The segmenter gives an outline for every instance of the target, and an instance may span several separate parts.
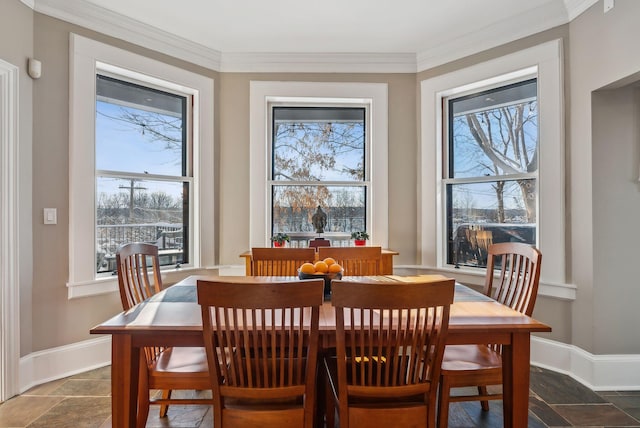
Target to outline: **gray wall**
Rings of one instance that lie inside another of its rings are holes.
[[[640,322],[640,311],[634,310],[640,294],[633,270],[633,254],[638,236],[634,220],[639,207],[637,178],[639,161],[638,93],[626,86],[640,70],[640,56],[636,55],[640,29],[636,22],[640,14],[640,1],[618,0],[613,11],[603,15],[601,1],[567,25],[416,74],[272,74],[218,73],[33,12],[17,0],[5,1],[0,18],[0,58],[20,66],[21,222],[21,355],[87,339],[89,328],[120,310],[116,293],[68,301],[65,284],[68,276],[68,38],[71,31],[214,78],[216,95],[215,107],[216,183],[217,252],[220,264],[242,264],[239,254],[248,246],[249,134],[249,80],[353,81],[389,83],[389,117],[390,247],[399,251],[398,264],[414,264],[421,259],[416,237],[419,81],[557,38],[563,38],[565,51],[567,138],[567,279],[578,287],[575,303],[541,296],[534,316],[552,325],[554,332],[547,337],[575,345],[595,354],[629,353],[640,354],[637,326]],[[43,77],[33,83],[24,72],[25,59],[33,55],[43,62]],[[43,207],[58,207],[58,226],[44,226],[41,220]],[[622,88],[593,92],[627,77]]]
[[[393,189],[389,195],[389,246],[400,253],[395,262],[401,264],[413,264],[417,263],[415,231],[417,226],[416,181],[416,151],[417,143],[415,74],[336,74],[292,73],[222,73],[221,78],[220,106],[220,190],[218,202],[220,206],[220,244],[219,251],[221,264],[238,264],[242,262],[238,255],[248,249],[249,243],[249,182],[249,90],[250,80],[276,81],[347,82],[388,83],[389,117],[389,188]]]
[[[569,203],[571,247],[570,252],[572,282],[578,286],[578,297],[573,306],[571,343],[594,354],[609,354],[640,353],[640,312],[637,308],[640,297],[637,275],[637,244],[640,234],[636,225],[640,207],[640,195],[637,181],[639,164],[638,101],[629,85],[609,93],[594,93],[620,81],[627,85],[635,79],[640,69],[640,57],[638,53],[640,2],[629,0],[618,0],[610,12],[603,14],[603,3],[599,2],[571,23],[567,105],[570,112],[568,124],[569,191],[567,195]]]
[[[0,59],[19,67],[19,86],[18,90],[19,102],[18,156],[19,168],[18,174],[19,232],[19,269],[18,278],[21,310],[20,308],[20,346],[22,356],[32,351],[32,338],[31,334],[32,316],[31,306],[32,290],[32,273],[33,269],[31,217],[32,207],[32,132],[33,82],[26,72],[27,59],[33,56],[33,39],[34,27],[32,10],[16,0],[2,2],[0,17]]]
[[[638,290],[638,258],[640,254],[640,230],[637,226],[640,210],[640,185],[638,181],[640,172],[640,90],[626,86],[616,90],[594,92],[592,97],[593,143],[593,212],[594,227],[593,240],[595,268],[594,273],[594,346],[606,353],[637,352],[640,341],[640,329],[633,327],[638,325],[638,318],[632,321],[633,315],[610,317],[611,313],[636,314],[640,296]],[[607,334],[612,331],[622,333],[628,339],[622,343],[617,334]]]

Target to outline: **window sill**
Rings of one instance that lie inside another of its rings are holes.
[[[72,283],[67,283],[68,295],[69,300],[78,298],[94,296],[115,292],[119,292],[117,276],[111,275],[92,280]],[[163,284],[167,285],[172,284],[190,275],[203,273],[205,274],[210,273],[210,269],[191,267],[183,267],[179,268],[163,269],[161,273]]]
[[[483,287],[485,280],[485,269],[456,268],[447,266],[438,268],[425,266],[395,266],[394,269],[400,274],[433,273],[438,273],[455,278],[459,282],[469,285]],[[576,285],[548,281],[541,279],[539,285],[538,295],[563,300],[576,300],[577,289]]]

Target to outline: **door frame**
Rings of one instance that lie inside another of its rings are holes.
[[[19,276],[18,191],[18,176],[19,172],[18,157],[18,100],[19,68],[0,59],[0,237],[0,308],[0,403],[19,393],[20,319]]]

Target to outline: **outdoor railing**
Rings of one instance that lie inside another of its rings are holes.
[[[97,252],[96,256],[97,272],[107,272],[115,270],[115,253],[119,246],[131,242],[142,242],[156,244],[159,249],[161,265],[182,263],[183,233],[183,224],[157,223],[155,224],[133,224],[111,225],[98,225],[96,232]]]

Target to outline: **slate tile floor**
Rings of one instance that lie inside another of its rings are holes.
[[[110,366],[84,373],[38,386],[0,405],[0,428],[104,428],[111,427],[110,406]],[[567,376],[532,366],[530,400],[529,427],[640,427],[640,391],[622,392],[611,391],[595,393]],[[451,404],[449,427],[463,428],[485,428],[502,427],[502,411],[501,402],[493,401],[489,412],[482,412],[477,402]],[[213,426],[212,409],[207,406],[170,406],[168,418],[158,419],[158,407],[152,406],[147,427],[187,427],[192,428],[209,427]]]

